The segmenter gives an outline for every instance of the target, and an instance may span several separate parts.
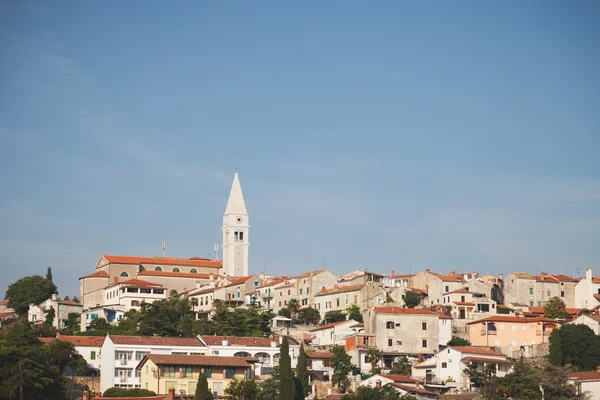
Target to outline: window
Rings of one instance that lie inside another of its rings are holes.
[[[180,269],[176,267],[174,269],[173,267],[173,272],[180,272]]]
[[[204,371],[204,373],[208,379],[212,378],[212,368],[205,368]]]
[[[461,302],[465,302],[465,298],[466,300],[465,296],[461,296]]]
[[[449,286],[445,286],[445,292],[448,293],[449,291]]]
[[[534,304],[534,302],[532,301],[530,301],[530,306],[533,306]]]
[[[239,292],[237,292],[237,298],[240,298],[241,297],[241,293]]]
[[[339,298],[336,298],[336,304],[338,308],[340,305],[340,303]]]
[[[302,301],[302,305],[305,306],[308,304],[308,299],[303,299]]]
[[[233,378],[235,374],[235,368],[229,368],[229,367],[225,369],[225,377],[226,379]]]
[[[140,306],[140,302],[137,300],[132,300],[131,302],[131,306]]]
[[[240,232],[240,236],[239,234],[240,237],[240,240],[244,240],[244,232]]]
[[[442,362],[441,367],[442,368],[447,368],[447,363],[446,362]]]
[[[388,339],[388,347],[392,347],[393,345],[393,339]]]
[[[190,273],[197,273],[197,270],[193,268],[190,270]]]
[[[541,306],[542,306],[541,301],[538,301],[538,307]]]
[[[139,361],[143,359],[146,354],[148,354],[148,352],[145,352],[139,351],[137,352],[136,353],[136,361]]]
[[[141,376],[141,370],[137,369],[135,371],[135,376],[136,378],[140,378]]]
[[[122,272],[120,275],[120,277],[129,277],[128,273],[126,272]]]
[[[387,321],[386,324],[386,329],[394,329],[394,322],[392,321]]]
[[[258,281],[254,281],[254,287],[258,287],[259,286],[259,282]]]
[[[192,367],[184,367],[183,370],[183,376],[184,378],[188,377],[192,377]]]
[[[428,343],[427,339],[422,339],[422,348],[426,348],[428,344]]]
[[[401,327],[401,323],[396,323],[395,326],[396,328],[400,328]]]
[[[529,288],[529,294],[532,295],[533,295],[533,288]]]
[[[154,270],[157,271],[162,271],[162,268],[160,266],[156,266]]]
[[[512,330],[515,331],[517,331],[518,330],[518,326],[515,324],[512,325]]]
[[[302,294],[303,294],[303,290],[301,287],[299,293]]]
[[[174,378],[176,376],[176,372],[175,367],[171,366],[165,366],[163,370],[163,376],[166,377]]]
[[[422,330],[427,330],[427,322],[422,322]]]
[[[564,297],[565,296],[565,292],[563,291],[561,291],[561,297]]]
[[[306,288],[306,294],[310,294],[309,293],[310,288]]]
[[[234,240],[237,241],[239,240],[239,232],[235,231],[237,232],[234,232]]]
[[[283,306],[282,305],[282,303],[280,300],[279,302],[279,307]]]
[[[306,279],[305,280],[304,278],[303,283],[306,284]]]
[[[291,290],[288,289],[288,295],[291,295]]]
[[[91,360],[95,360],[96,358],[96,351],[91,351],[90,356]]]
[[[217,396],[221,396],[223,393],[223,387],[222,382],[214,382],[213,385],[213,392],[216,393]]]
[[[547,297],[550,297],[551,296],[550,291],[551,290],[547,290]]]

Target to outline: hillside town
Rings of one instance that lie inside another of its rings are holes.
[[[497,397],[515,375],[551,372],[562,379],[561,390],[570,390],[574,398],[600,399],[600,279],[589,267],[580,275],[507,271],[497,276],[471,271],[436,271],[434,266],[414,273],[393,265],[387,271],[353,270],[339,276],[325,268],[278,276],[258,272],[251,262],[250,221],[239,178],[235,172],[223,219],[222,259],[116,255],[102,254],[86,275],[79,277],[79,298],[61,298],[55,292],[39,303],[17,303],[16,286],[12,284],[0,306],[0,319],[5,330],[26,323],[34,329],[44,347],[68,342],[83,361],[83,368],[71,368],[64,374],[78,384],[68,398],[101,399],[112,391],[140,389],[154,393],[144,399],[197,399],[201,377],[212,398],[281,398],[283,392],[267,397],[269,386],[280,390],[286,368],[300,380],[301,399],[352,399],[369,390],[391,393],[401,399],[467,399],[518,398],[513,396]],[[549,393],[554,389],[540,378],[532,385]],[[574,339],[587,355],[572,353]],[[244,382],[251,382],[253,394],[244,394]],[[46,279],[52,280],[50,267]]]

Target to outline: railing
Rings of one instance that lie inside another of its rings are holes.
[[[119,380],[121,384],[122,383],[126,383],[127,381],[127,376],[123,375],[121,375]]]
[[[127,361],[129,360],[125,359],[120,359],[120,365],[127,365]]]
[[[488,330],[487,333],[489,335],[495,335],[497,334],[496,330]],[[486,331],[485,329],[481,331],[481,335],[486,335]]]
[[[545,336],[549,336],[550,334],[550,332],[548,331],[543,331],[543,335]]]
[[[364,349],[368,350],[369,349],[373,349],[377,347],[375,345],[361,344],[363,345],[359,345],[358,344],[357,349]]]

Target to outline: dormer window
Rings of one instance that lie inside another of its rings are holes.
[[[154,270],[157,271],[162,271],[162,268],[160,266],[156,266]]]

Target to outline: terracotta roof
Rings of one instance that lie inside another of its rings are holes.
[[[395,307],[376,307],[374,311],[377,313],[391,313],[395,314],[416,315],[434,315],[439,316],[439,314],[435,312],[427,310],[421,309],[409,308]]]
[[[366,284],[357,284],[359,285],[354,285],[344,286],[334,287],[330,289],[322,290],[319,293],[315,294],[315,297],[320,296],[335,294],[348,292],[361,290],[365,285]]]
[[[442,319],[452,319],[452,317],[442,313],[439,313],[439,318]]]
[[[532,313],[539,314],[543,315],[545,311],[544,308],[545,307],[530,306],[528,310]],[[570,315],[575,314],[581,314],[582,309],[578,308],[566,308],[566,312]]]
[[[551,276],[559,281],[568,282],[578,282],[582,279],[580,278],[578,278],[570,277],[566,275],[559,274],[557,275],[555,274],[551,275]]]
[[[407,376],[392,374],[377,374],[377,375],[385,378],[391,380],[396,383],[410,383],[414,384],[418,381],[414,379]]]
[[[311,330],[308,332],[313,332],[322,330],[329,329],[342,324],[349,322],[349,321],[357,323],[355,322],[357,321],[349,320],[343,320],[345,321],[341,321],[327,324]]]
[[[118,284],[127,285],[138,285],[157,286],[164,286],[161,284],[155,283],[138,279],[136,278],[118,282]]]
[[[78,306],[82,306],[82,304],[78,302],[76,302],[69,300],[57,300],[57,304],[66,305]]]
[[[329,352],[306,352],[306,356],[310,359],[329,359],[333,357],[334,355],[333,353]]]
[[[205,279],[209,279],[211,274],[205,273],[185,273],[181,272],[163,271],[146,270],[144,271],[140,271],[137,275],[152,276],[158,276],[179,277],[188,278]],[[213,275],[215,279],[219,276]]]
[[[403,385],[398,383],[390,383],[387,385],[391,385],[397,388],[410,393],[417,393],[427,395],[437,396],[436,393],[431,392],[419,387]]]
[[[71,343],[75,346],[86,347],[102,347],[105,337],[103,336],[73,336],[61,335],[57,337],[41,337],[40,340],[43,343],[48,343],[60,340]]]
[[[3,306],[8,304],[9,300],[10,299],[5,299],[1,301],[0,302],[0,306]]]
[[[475,306],[475,303],[471,302],[455,302],[457,301],[453,302],[455,304],[459,306]]]
[[[507,364],[512,364],[514,363],[505,359],[498,359],[479,357],[465,357],[461,359],[461,361],[474,362],[484,362],[488,363]]]
[[[247,277],[242,277],[234,280],[229,284],[224,286],[224,287],[228,287],[240,285],[246,282],[255,276],[249,276]]]
[[[466,288],[460,288],[458,289],[453,291],[447,292],[447,294],[458,293],[464,293],[473,294]]]
[[[510,273],[519,279],[535,279],[535,277],[528,273],[518,272],[512,272]]]
[[[110,276],[105,271],[101,270],[85,276],[84,276],[79,279],[85,278],[89,278],[98,277],[107,278]]]
[[[442,275],[434,273],[433,275],[437,276],[437,277],[443,281],[448,282],[462,282],[463,280],[461,276],[459,275]]]
[[[600,284],[600,277],[593,277],[592,279],[592,283],[596,284]]]
[[[183,338],[171,337],[149,336],[137,336],[115,335],[109,335],[110,339],[116,344],[135,345],[158,346],[195,346],[202,347],[204,346],[202,342],[196,338]]]
[[[185,266],[209,267],[222,268],[222,261],[217,261],[200,258],[193,259],[164,257],[148,257],[126,256],[102,255],[102,257],[110,263],[127,264],[145,264]]]
[[[308,277],[312,275],[316,275],[325,271],[323,268],[322,270],[318,270],[314,271],[306,272],[298,276],[297,277],[297,278],[301,278]]]
[[[413,291],[418,292],[423,294],[428,295],[428,292],[425,290],[417,288],[411,287],[407,287],[407,289]]]
[[[229,346],[236,346],[259,347],[271,347],[271,344],[274,340],[270,338],[260,337],[246,337],[224,336],[216,336],[204,335],[199,338],[204,341],[208,346],[221,346],[223,340],[227,340]],[[288,337],[288,343],[291,345],[297,345],[298,343],[293,339]],[[277,347],[279,347],[279,343],[277,340]]]
[[[485,318],[467,323],[467,325],[484,322],[511,322],[520,323],[543,322],[547,322],[551,323],[558,324],[557,322],[551,319],[540,317],[533,317],[533,318],[513,316],[503,315],[505,316],[496,315]]]
[[[571,379],[580,380],[591,380],[596,381],[600,380],[600,372],[594,371],[589,371],[587,372],[574,372],[568,373],[568,377]]]
[[[447,346],[450,348],[459,352],[468,354],[491,355],[503,356],[503,354],[492,349],[488,348],[469,346]]]
[[[14,311],[10,311],[12,312],[8,312],[0,313],[0,319],[2,319],[16,315],[16,312]]]
[[[187,294],[191,296],[203,294],[214,292],[217,288],[215,287],[202,287],[200,288],[191,290],[191,291]]]
[[[185,365],[225,367],[249,367],[252,365],[248,362],[254,362],[256,359],[251,358],[227,356],[214,356],[192,355],[178,355],[152,354],[145,355],[145,359],[141,361],[137,368],[140,368],[144,363],[147,358],[157,365]]]
[[[450,394],[442,395],[437,399],[440,400],[473,400],[477,398],[479,398],[480,394],[478,393],[463,393],[459,394]]]
[[[415,274],[398,274],[400,275],[395,275],[391,277],[394,279],[400,279],[411,278],[415,276]]]
[[[350,326],[350,328],[364,327],[364,323],[360,322],[362,323],[358,323],[354,325]]]

